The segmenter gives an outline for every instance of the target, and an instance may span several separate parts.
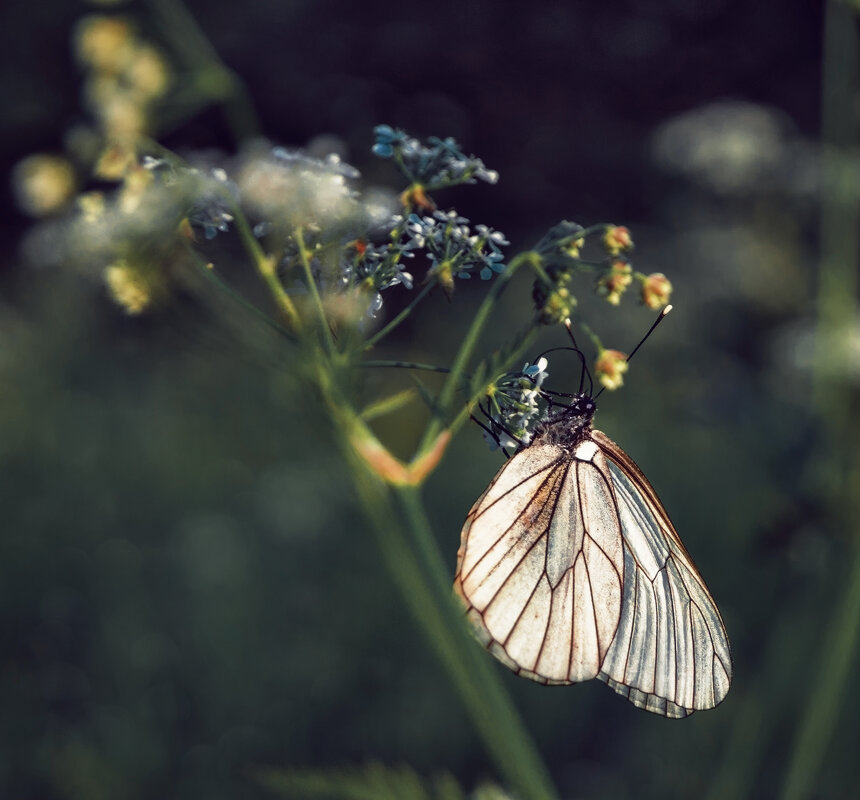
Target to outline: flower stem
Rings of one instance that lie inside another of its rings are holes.
[[[236,74],[225,65],[191,13],[180,0],[146,0],[161,28],[165,40],[171,43],[173,52],[179,57],[184,58],[193,77],[193,86],[198,96],[173,97],[173,107],[181,110],[185,118],[195,113],[202,100],[214,100],[222,103],[228,124],[237,142],[258,135],[260,128],[256,113],[243,83]]]
[[[442,559],[433,540],[417,489],[401,487],[393,491],[411,537],[404,536],[403,526],[392,506],[391,495],[380,482],[374,480],[360,462],[350,455],[353,477],[366,514],[371,522],[379,547],[389,571],[406,604],[439,657],[499,772],[523,800],[552,800],[558,796],[536,748],[493,667],[491,660],[467,632],[462,613],[455,605]]]
[[[845,704],[846,689],[851,683],[851,670],[860,637],[860,546],[855,546],[853,564],[842,599],[819,651],[823,657],[815,672],[816,678],[801,723],[798,727],[792,756],[783,786],[782,800],[802,800],[813,795],[820,768],[832,737],[833,731]],[[855,473],[855,493],[860,487]],[[856,517],[853,521],[854,531],[860,522]]]
[[[336,351],[335,341],[328,321],[316,281],[312,272],[308,251],[305,244],[302,228],[297,227],[294,234],[299,253],[299,257],[308,285],[308,289],[317,312],[318,320],[322,332],[324,345],[327,351],[332,354]]]
[[[450,373],[450,368],[417,362],[395,361],[389,361],[379,360],[377,361],[368,361],[360,362],[358,366],[372,368],[392,368],[409,369],[429,371],[441,373]]]
[[[418,304],[428,293],[435,285],[437,281],[430,279],[422,288],[413,299],[403,310],[381,329],[367,340],[364,346],[364,350],[370,350],[373,346],[390,333],[407,318]]]
[[[430,529],[418,488],[413,486],[391,486],[373,472],[354,446],[357,433],[359,437],[367,428],[340,395],[329,368],[322,358],[316,362],[316,381],[331,413],[344,455],[362,506],[377,542],[381,556],[403,600],[441,661],[498,770],[522,800],[556,800],[557,796],[545,766],[503,686],[490,658],[477,644],[467,630],[464,615],[453,597],[450,575]]]
[[[538,800],[558,797],[536,747],[498,676],[495,664],[473,639],[467,628],[464,615],[453,594],[449,575],[432,534],[418,487],[396,487],[394,491],[413,545],[412,550],[421,570],[422,580],[426,582],[427,611],[434,624],[426,629],[442,659],[468,713],[501,774],[523,800]]]
[[[193,250],[189,250],[194,256],[200,273],[220,291],[238,305],[288,340],[294,343],[297,341],[294,334],[262,311],[255,305],[239,294],[222,279],[210,265],[204,264],[202,259]]]
[[[244,214],[232,197],[225,192],[225,199],[229,202],[234,218],[234,226],[239,235],[257,270],[270,292],[276,304],[288,322],[290,330],[297,332],[302,329],[302,321],[294,304],[284,289],[278,277],[274,260],[263,251]]]
[[[481,304],[456,356],[450,372],[439,394],[438,411],[428,424],[418,452],[422,452],[429,447],[444,426],[443,416],[449,413],[455,393],[462,379],[468,364],[477,346],[479,338],[499,297],[516,270],[525,263],[533,263],[540,257],[530,250],[517,255],[510,261],[506,270],[498,276]]]

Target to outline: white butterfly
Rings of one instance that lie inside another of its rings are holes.
[[[531,444],[506,462],[469,513],[462,531],[454,589],[462,597],[477,635],[493,655],[518,674],[545,684],[568,684],[597,677],[639,707],[675,719],[718,705],[728,693],[732,672],[728,641],[720,613],[650,483],[629,456],[605,434],[591,427],[596,404],[588,394],[582,394],[539,426]]]

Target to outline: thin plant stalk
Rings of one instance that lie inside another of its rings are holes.
[[[334,354],[336,350],[334,339],[326,315],[316,281],[312,272],[308,251],[305,244],[302,228],[297,228],[295,232],[295,238],[299,253],[299,257],[311,297],[318,316],[319,325],[322,331],[324,345],[328,353]]]
[[[502,683],[491,660],[468,632],[462,611],[454,601],[449,572],[432,534],[417,486],[393,486],[380,479],[357,454],[351,435],[358,429],[363,437],[372,435],[339,391],[338,374],[324,357],[314,360],[314,379],[331,413],[360,500],[375,536],[381,555],[406,605],[440,659],[457,693],[499,773],[523,800],[554,800],[558,797],[546,767]],[[468,418],[461,412],[455,421],[458,427]]]
[[[160,24],[165,40],[170,41],[177,56],[184,58],[193,76],[194,95],[174,97],[174,107],[178,109],[182,119],[174,120],[173,124],[183,121],[209,102],[216,101],[222,105],[230,129],[237,143],[258,135],[260,128],[256,112],[241,79],[223,63],[216,50],[201,29],[194,17],[180,0],[146,0]]]
[[[407,306],[387,324],[367,340],[364,346],[364,350],[369,350],[389,334],[405,320],[436,284],[435,280],[431,280],[426,283]]]
[[[347,445],[344,449],[362,505],[371,525],[387,567],[406,604],[444,665],[467,712],[501,775],[523,800],[554,800],[558,796],[536,748],[491,663],[466,630],[462,613],[455,607],[448,580],[429,576],[439,571],[436,559],[409,543],[417,530],[423,538],[431,536],[417,488],[403,487],[396,490],[401,514],[395,513],[391,500],[390,489],[374,478]]]
[[[481,334],[488,321],[498,299],[516,270],[525,263],[533,263],[539,259],[536,253],[529,251],[520,254],[510,261],[506,270],[497,277],[481,304],[456,356],[447,379],[439,395],[436,415],[430,420],[418,451],[424,452],[432,443],[444,426],[443,415],[449,412],[454,397],[476,348]]]
[[[279,310],[287,320],[289,329],[296,332],[301,330],[302,326],[301,320],[295,305],[278,278],[276,265],[274,259],[263,251],[244,214],[237,204],[229,197],[234,218],[235,228],[256,269],[272,296]]]
[[[819,651],[822,659],[812,673],[816,677],[796,734],[782,792],[783,800],[799,800],[810,797],[843,708],[843,698],[854,694],[848,683],[860,636],[860,536],[856,535],[860,518],[860,464],[857,452],[857,425],[852,414],[852,389],[847,378],[845,360],[849,358],[845,345],[857,317],[858,303],[857,265],[860,260],[860,210],[853,168],[858,156],[854,116],[850,113],[858,94],[858,47],[855,11],[846,2],[828,0],[825,12],[822,94],[822,140],[821,258],[817,302],[816,354],[813,387],[813,403],[824,432],[819,462],[825,468],[822,483],[831,510],[829,522],[834,529],[854,531],[854,541],[848,543],[852,558],[844,589]]]

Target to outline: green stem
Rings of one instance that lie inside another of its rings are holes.
[[[386,325],[375,334],[367,340],[364,346],[364,350],[368,350],[390,333],[407,318],[418,304],[436,284],[436,280],[429,280],[406,307]]]
[[[470,327],[456,356],[450,372],[440,393],[437,406],[438,412],[430,419],[418,451],[422,453],[432,444],[444,426],[444,415],[448,414],[455,394],[460,384],[469,362],[477,346],[479,338],[500,295],[513,275],[521,265],[539,260],[539,256],[530,250],[519,254],[509,262],[507,269],[497,277],[478,310]]]
[[[450,368],[416,362],[396,361],[381,361],[368,361],[362,362],[357,366],[375,368],[394,368],[411,369],[429,371],[441,373],[450,373]]]
[[[860,545],[854,554],[852,568],[841,604],[835,614],[820,651],[824,656],[814,673],[815,679],[802,721],[798,729],[790,765],[784,781],[782,800],[802,800],[815,794],[814,789],[821,766],[833,735],[834,728],[845,705],[845,698],[852,696],[851,666],[854,660],[860,635]],[[860,524],[860,519],[853,519],[853,525]]]
[[[201,258],[194,253],[195,259],[202,275],[235,303],[250,313],[269,327],[293,343],[297,341],[295,335],[259,309],[252,303],[232,289],[209,265],[203,263]]]
[[[436,648],[472,721],[482,738],[500,773],[523,800],[548,800],[557,796],[550,777],[532,740],[500,680],[493,662],[469,634],[461,607],[457,604],[450,586],[450,576],[431,532],[418,489],[414,487],[398,487],[395,492],[412,544],[408,549],[416,567],[413,579],[423,584],[426,616],[425,630]],[[406,593],[414,592],[415,583],[409,582]],[[397,561],[397,569],[402,568],[402,562]]]
[[[284,315],[289,323],[290,330],[301,331],[302,324],[297,309],[278,278],[275,264],[272,258],[266,255],[251,228],[243,212],[229,194],[225,192],[225,199],[229,202],[234,218],[234,226],[246,250],[249,254],[259,274],[269,290],[279,309]]]
[[[309,256],[305,243],[302,229],[298,226],[293,234],[298,245],[299,257],[303,269],[310,294],[317,312],[318,320],[322,333],[325,348],[329,353],[334,354],[336,350],[335,342],[325,311],[316,281],[313,275],[310,263]]]
[[[823,469],[822,486],[833,530],[854,532],[850,548],[853,561],[841,604],[834,614],[821,649],[821,661],[811,672],[816,678],[797,732],[783,788],[783,799],[795,800],[813,795],[815,782],[847,697],[854,696],[850,671],[860,635],[860,539],[856,527],[860,520],[860,462],[858,458],[858,429],[855,412],[856,397],[847,375],[853,356],[846,345],[858,313],[857,263],[860,258],[860,204],[850,166],[856,163],[858,152],[855,118],[851,111],[858,93],[858,40],[855,9],[840,0],[828,0],[825,12],[822,83],[822,181],[820,230],[821,254],[817,303],[816,350],[813,377],[813,405],[823,429],[817,461]]]
[[[335,382],[324,360],[318,360],[316,380],[334,420],[344,454],[362,505],[376,539],[382,558],[405,603],[439,657],[498,770],[522,800],[556,800],[557,794],[533,743],[503,686],[489,656],[479,647],[468,632],[462,609],[455,604],[448,571],[434,539],[417,488],[389,486],[376,477],[354,447],[355,417],[338,394]]]
[[[858,50],[855,12],[844,1],[828,0],[825,14],[824,57],[822,84],[822,145],[821,157],[822,191],[820,218],[821,259],[817,297],[816,353],[813,363],[813,399],[820,410],[830,418],[835,410],[840,416],[845,417],[846,393],[842,390],[840,376],[844,376],[843,359],[852,357],[844,351],[848,333],[856,318],[858,282],[857,273],[858,235],[858,197],[851,165],[856,163],[857,145],[854,116],[848,112],[857,97]]]
[[[601,340],[588,324],[583,321],[579,321],[579,326],[591,341],[598,355],[604,350]]]
[[[449,425],[447,429],[453,437],[460,428],[464,424],[471,418],[472,411],[475,405],[485,394],[485,387],[482,388],[469,398]],[[532,344],[537,332],[533,327],[526,334],[518,346],[512,351],[507,359],[507,364],[515,363]],[[487,379],[487,385],[495,383],[506,373],[500,373]]]
[[[147,0],[155,18],[159,21],[165,39],[171,43],[172,51],[178,57],[184,58],[194,77],[194,87],[203,97],[221,102],[229,125],[237,142],[257,135],[260,129],[255,110],[243,83],[236,74],[225,65],[191,13],[180,0]],[[175,106],[184,109],[193,108],[199,104],[195,97],[175,98]]]

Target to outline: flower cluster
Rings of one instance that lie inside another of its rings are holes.
[[[553,227],[541,240],[535,248],[541,259],[538,279],[534,283],[533,296],[540,321],[545,324],[559,323],[569,319],[578,302],[569,289],[573,275],[582,272],[599,272],[595,284],[596,292],[613,305],[618,305],[623,294],[635,279],[640,285],[642,303],[651,308],[661,308],[668,303],[673,288],[663,273],[647,275],[634,271],[627,256],[634,246],[630,232],[625,226],[599,225],[586,229],[572,222],[564,221]],[[587,238],[598,233],[604,256],[599,260],[591,261],[583,258],[582,254]]]
[[[141,137],[148,132],[154,110],[170,88],[171,76],[169,66],[158,49],[138,35],[125,18],[102,15],[86,15],[76,25],[74,40],[77,59],[85,73],[83,99],[91,118],[88,122],[75,125],[64,138],[67,152],[62,155],[34,154],[22,160],[13,171],[13,188],[18,206],[26,213],[35,217],[47,217],[68,211],[80,187],[80,174],[92,173],[102,180],[119,181],[138,167],[138,155]]]
[[[488,407],[486,411],[489,421],[489,428],[485,430],[485,437],[492,448],[517,449],[531,443],[535,424],[545,417],[546,409],[542,401],[541,386],[549,374],[546,370],[548,363],[546,358],[542,357],[532,364],[526,363],[520,372],[506,374],[493,385],[487,395]]]
[[[354,235],[361,233],[365,224],[364,211],[357,193],[348,181],[359,176],[359,171],[333,154],[324,159],[313,158],[301,152],[278,147],[271,149],[253,147],[240,158],[236,171],[236,180],[243,203],[252,215],[280,235],[288,235],[297,228],[323,229],[329,232],[346,228]]]
[[[394,158],[410,181],[431,190],[466,183],[474,183],[478,180],[493,184],[499,180],[498,172],[487,169],[482,160],[472,155],[468,156],[461,151],[453,138],[429,137],[426,146],[401,130],[385,125],[379,125],[374,130],[376,140],[371,152],[382,158]]]
[[[107,180],[117,180],[137,164],[140,140],[151,128],[155,108],[168,91],[172,78],[169,66],[159,49],[140,37],[128,20],[117,16],[91,15],[80,20],[76,29],[75,43],[78,59],[86,73],[84,100],[96,123],[96,130],[80,128],[73,135],[79,149],[87,149],[96,137],[105,147],[95,167],[96,175]]]
[[[604,247],[610,255],[615,256],[623,252],[628,252],[632,250],[634,246],[632,238],[629,229],[623,226],[608,225],[605,230],[602,241]]]
[[[476,225],[476,233],[472,233],[468,225],[469,220],[453,211],[435,211],[432,216],[409,215],[405,232],[413,247],[423,249],[431,263],[428,275],[435,276],[449,293],[453,290],[453,278],[470,279],[476,270],[482,280],[489,280],[494,273],[502,273],[506,267],[500,247],[510,244],[502,233],[482,225]]]
[[[574,222],[562,221],[549,230],[538,243],[535,249],[540,256],[543,275],[536,279],[533,289],[533,297],[540,321],[545,324],[559,323],[569,318],[577,304],[577,300],[571,293],[569,287],[573,274],[580,266],[580,255],[587,233],[583,227]]]
[[[414,281],[413,275],[405,269],[401,259],[415,257],[411,250],[416,247],[411,240],[401,240],[395,230],[392,240],[384,244],[379,245],[360,239],[350,242],[344,250],[344,254],[339,273],[340,286],[345,289],[356,285],[374,293],[366,314],[374,319],[383,306],[382,292],[399,284],[410,291],[413,287]]]

